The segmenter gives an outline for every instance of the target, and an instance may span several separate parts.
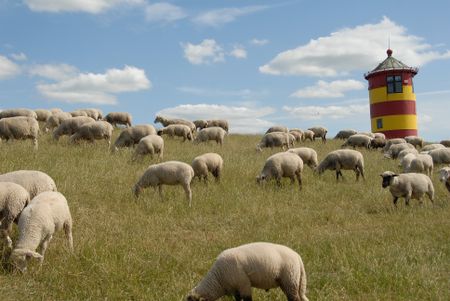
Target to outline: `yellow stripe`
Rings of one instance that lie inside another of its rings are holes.
[[[417,129],[417,115],[391,115],[389,116],[381,116],[376,118],[372,118],[371,121],[372,132],[381,131],[392,130],[413,129]],[[382,122],[383,128],[377,128],[377,120],[382,118]]]
[[[404,85],[403,88],[403,93],[387,93],[387,87],[381,87],[374,89],[369,90],[369,94],[370,102],[371,104],[389,101],[410,100],[416,100],[416,97],[412,90],[412,86],[410,85]]]

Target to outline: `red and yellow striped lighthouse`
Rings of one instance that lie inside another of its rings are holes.
[[[388,57],[373,70],[365,74],[365,78],[368,82],[370,105],[371,124],[372,132],[380,132],[385,134],[387,138],[398,138],[417,134],[416,98],[414,92],[413,83],[412,79],[418,72],[418,68],[412,68],[392,57],[392,50],[388,48],[387,53]]]

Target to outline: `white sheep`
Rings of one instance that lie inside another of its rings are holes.
[[[357,131],[352,129],[344,129],[339,131],[334,138],[335,139],[343,139],[343,140],[347,139],[351,136],[357,134]]]
[[[435,164],[450,164],[450,148],[440,148],[438,149],[430,150],[428,154],[432,157],[434,165]]]
[[[323,143],[327,142],[326,141],[326,135],[328,131],[325,127],[320,126],[317,126],[307,129],[310,130],[314,133],[314,139],[319,138],[321,138]]]
[[[310,168],[315,169],[318,165],[318,160],[317,153],[314,149],[306,147],[301,147],[299,148],[293,148],[288,150],[287,152],[289,152],[293,153],[297,155],[302,159],[303,163],[309,166]]]
[[[88,116],[88,114],[84,111],[79,110],[75,110],[75,111],[70,112],[71,116],[73,117]]]
[[[195,157],[192,162],[192,167],[194,171],[194,176],[201,180],[202,176],[206,184],[208,178],[208,171],[214,176],[218,182],[222,173],[223,165],[223,159],[219,154],[215,153],[205,153],[205,154]]]
[[[365,135],[371,138],[375,138],[375,134],[371,132],[359,132],[356,134]]]
[[[301,158],[294,153],[286,152],[281,152],[275,154],[271,156],[267,159],[261,172],[256,179],[258,184],[260,184],[271,179],[275,180],[278,186],[282,185],[281,184],[281,178],[286,177],[290,178],[292,185],[295,181],[297,179],[300,189],[302,188],[302,179],[301,175],[303,170],[303,162]]]
[[[36,113],[36,119],[41,122],[46,122],[47,120],[52,114],[49,110],[43,109],[37,109],[33,111]]]
[[[200,130],[207,127],[208,125],[208,124],[207,120],[195,120],[194,122],[193,120],[194,126],[195,124],[197,130]]]
[[[16,170],[18,171],[7,172],[9,173],[0,174],[0,182],[12,182],[22,186],[27,190],[29,194],[31,199],[32,199],[37,195],[43,192],[48,191],[57,191],[56,185],[54,181],[50,176],[43,172],[35,170]]]
[[[164,142],[163,138],[157,135],[147,135],[141,139],[137,145],[137,146],[133,155],[133,159],[135,159],[140,156],[145,156],[143,155],[149,154],[153,160],[154,154],[158,154],[158,158],[161,159],[163,158],[164,148]]]
[[[11,139],[31,139],[33,143],[35,149],[37,149],[38,145],[39,125],[37,120],[32,117],[19,116],[15,117],[8,117],[0,119],[0,139],[10,140]]]
[[[61,121],[60,125],[53,131],[52,135],[55,140],[59,140],[60,137],[64,135],[70,136],[77,132],[79,128],[83,125],[88,123],[95,122],[93,118],[85,116],[77,116],[79,117],[74,117],[66,119]]]
[[[200,282],[186,297],[185,301],[214,301],[225,295],[233,295],[236,301],[252,301],[252,287],[268,290],[279,286],[289,301],[308,301],[306,294],[306,274],[303,262],[299,254],[293,250],[283,245],[264,242],[256,242],[243,245],[223,251],[217,258],[212,267],[204,278]]]
[[[421,150],[423,152],[427,152],[437,149],[441,149],[445,148],[445,146],[441,144],[435,143],[433,144],[429,144],[424,146]]]
[[[397,159],[401,160],[400,161],[408,154],[412,154],[416,155],[420,153],[416,150],[418,149],[412,148],[408,148],[406,149],[405,149],[399,152],[398,155]]]
[[[408,143],[401,143],[397,144],[394,144],[390,146],[388,150],[384,153],[384,156],[387,158],[397,159],[400,152],[404,150],[410,148],[410,149],[414,149],[416,148],[412,145]]]
[[[290,138],[288,134],[289,133],[279,132],[271,132],[273,133],[268,133],[263,136],[261,140],[256,146],[256,150],[261,152],[262,148],[266,148],[281,147],[284,151],[285,147],[289,149],[290,143]]]
[[[295,141],[298,142],[302,142],[303,140],[303,131],[299,129],[293,128],[295,129],[291,129],[290,128],[289,133],[295,137]]]
[[[178,136],[183,138],[183,142],[187,140],[191,141],[193,140],[193,136],[191,128],[189,126],[182,124],[171,124],[157,131],[158,136],[159,135],[167,135],[170,137]]]
[[[445,185],[448,191],[450,192],[450,167],[444,167],[440,169],[439,174],[440,172],[439,178],[441,182],[445,183]]]
[[[415,146],[415,147],[419,147],[422,148],[424,143],[424,141],[422,137],[414,136],[406,136],[404,138],[406,142],[411,144]]]
[[[379,137],[375,137],[374,139],[373,137],[370,143],[370,148],[373,149],[384,148],[386,144],[386,139]]]
[[[18,221],[19,237],[14,249],[11,254],[10,259],[17,268],[22,271],[26,271],[27,261],[30,258],[34,258],[39,259],[42,265],[48,245],[52,238],[54,233],[63,229],[67,238],[70,250],[73,251],[72,224],[72,219],[66,198],[60,192],[43,192],[34,198],[26,208],[21,213]],[[41,250],[36,251],[37,247]]]
[[[376,138],[386,139],[386,138],[385,134],[380,132],[375,132],[377,133],[373,133],[375,139]]]
[[[73,117],[72,116],[70,113],[64,112],[56,112],[48,118],[45,127],[45,131],[47,132],[50,130],[52,130],[60,125],[62,121]]]
[[[405,172],[410,168],[411,161],[415,158],[417,154],[409,153],[408,153],[405,155],[400,159],[399,166],[401,166],[404,173]]]
[[[226,134],[227,133],[223,128],[219,127],[208,127],[199,131],[194,141],[197,144],[201,142],[206,142],[211,140],[216,141],[217,144],[223,145],[223,141]]]
[[[87,109],[80,109],[77,111],[82,111],[86,112],[87,116],[93,118],[95,120],[99,120],[103,119],[102,112],[101,110],[94,108],[89,108]]]
[[[29,203],[30,199],[29,193],[21,186],[15,183],[11,182],[0,182],[0,237],[3,237],[8,247],[8,248],[12,249],[12,241],[9,235],[12,229],[12,225],[14,221],[20,214],[25,206]]]
[[[79,128],[74,134],[70,136],[69,141],[70,143],[74,143],[80,140],[86,140],[90,142],[94,142],[94,140],[98,140],[103,139],[107,140],[108,145],[111,145],[111,138],[113,130],[112,125],[105,121],[96,121],[94,122],[86,123]]]
[[[132,119],[131,114],[130,114],[127,112],[110,112],[105,116],[104,120],[110,123],[114,126],[117,126],[117,124],[125,125],[127,127],[131,127]]]
[[[310,130],[304,130],[303,133],[303,141],[306,141],[304,140],[309,139],[311,141],[315,140],[314,139],[314,132]]]
[[[118,148],[135,146],[133,145],[137,144],[144,137],[151,135],[156,135],[157,132],[153,126],[149,124],[142,125],[137,125],[123,129],[116,140],[111,148],[113,152],[118,150]]]
[[[196,127],[194,123],[190,121],[183,119],[178,119],[180,118],[174,119],[166,118],[162,116],[158,115],[157,115],[154,121],[154,123],[160,123],[165,127],[166,127],[173,124],[180,124],[185,125],[189,127],[192,133],[193,133],[196,131]]]
[[[320,163],[315,170],[320,175],[326,170],[336,170],[336,180],[338,180],[340,175],[342,179],[343,177],[341,170],[354,170],[356,177],[357,182],[360,174],[365,180],[364,173],[364,160],[363,155],[359,152],[355,150],[347,149],[343,149],[341,150],[336,150],[329,153],[326,156]]]
[[[386,143],[385,147],[383,149],[384,153],[385,152],[392,146],[390,145],[406,143],[406,140],[402,138],[392,138],[387,140]]]
[[[229,125],[227,120],[221,119],[213,119],[211,120],[207,120],[207,127],[220,127],[226,131],[227,134],[229,131]]]
[[[350,146],[354,148],[359,147],[363,147],[367,149],[369,149],[371,146],[371,141],[375,138],[371,138],[365,135],[361,134],[356,134],[351,136],[346,140],[346,142],[340,147],[343,147]]]
[[[419,173],[411,173],[397,174],[391,171],[386,171],[379,175],[382,177],[382,187],[385,188],[389,186],[389,189],[393,197],[393,202],[396,206],[398,198],[403,197],[405,198],[405,204],[408,205],[411,198],[416,199],[420,201],[425,192],[433,203],[434,199],[434,188],[431,179],[426,175]]]
[[[0,111],[0,119],[14,117],[20,116],[25,117],[30,117],[36,119],[37,119],[37,115],[34,111],[29,109],[25,109],[21,108],[22,109],[8,109]]]
[[[181,185],[184,189],[189,203],[189,207],[191,207],[192,195],[190,184],[194,175],[194,171],[191,165],[177,161],[170,161],[161,163],[150,165],[135,185],[134,184],[133,192],[136,198],[138,198],[142,190],[147,187],[151,186],[155,188],[158,187],[160,196],[162,197],[162,185]]]
[[[288,133],[288,128],[284,126],[278,125],[277,126],[273,126],[268,129],[265,133],[265,134],[273,132],[281,132]]]
[[[434,165],[433,160],[431,156],[427,154],[417,154],[411,161],[408,168],[405,169],[404,172],[409,173],[413,172],[416,173],[424,173],[428,175],[429,177],[432,174]]]

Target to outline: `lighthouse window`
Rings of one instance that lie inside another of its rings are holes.
[[[387,76],[387,93],[402,93],[402,79],[400,75],[397,75],[393,76]]]
[[[379,129],[383,128],[383,123],[381,117],[380,119],[376,119],[377,127],[377,129]]]

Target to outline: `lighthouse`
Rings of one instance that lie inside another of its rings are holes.
[[[368,80],[368,85],[370,105],[371,126],[372,132],[377,132],[384,133],[387,138],[401,138],[412,135],[417,136],[416,97],[414,93],[413,78],[417,73],[419,69],[410,67],[406,65],[392,56],[393,50],[387,49],[387,58],[371,71],[365,74],[365,79]]]

